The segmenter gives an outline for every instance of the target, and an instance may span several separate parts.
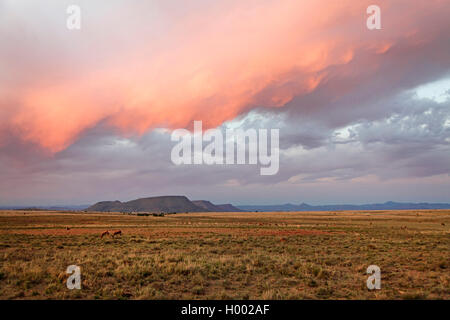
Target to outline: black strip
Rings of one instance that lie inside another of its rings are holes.
[[[404,316],[417,316],[423,313],[429,316],[441,314],[443,316],[448,312],[450,304],[449,300],[435,301],[428,300],[410,301],[337,301],[331,300],[323,301],[267,301],[263,300],[251,301],[234,301],[230,300],[222,301],[209,300],[205,301],[152,301],[63,301],[48,300],[44,301],[0,301],[0,307],[4,315],[10,314],[16,317],[30,313],[34,316],[39,314],[46,319],[53,318],[64,319],[68,317],[89,318],[95,317],[102,320],[106,318],[130,320],[135,319],[270,319],[311,319],[327,317],[339,317],[364,319],[375,318],[382,320],[393,313]],[[214,310],[212,316],[210,310]]]

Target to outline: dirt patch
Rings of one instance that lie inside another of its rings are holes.
[[[304,235],[329,235],[340,234],[344,232],[329,232],[318,230],[294,230],[288,231],[290,230],[282,231],[271,231],[261,230],[257,230],[252,232],[252,235],[267,236],[265,235],[274,236],[283,236]]]

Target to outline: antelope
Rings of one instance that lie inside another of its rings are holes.
[[[122,231],[120,230],[116,230],[118,231],[114,231],[112,235],[113,238],[115,235],[120,235],[121,236],[122,235]]]
[[[107,235],[110,235],[109,231],[105,231],[101,234],[100,238],[102,238]]]

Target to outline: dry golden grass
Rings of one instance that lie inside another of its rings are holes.
[[[449,251],[450,247],[450,210],[424,210],[420,211],[254,213],[202,213],[180,214],[158,217],[131,216],[119,214],[12,211],[0,211],[0,298],[7,299],[251,299],[450,299]],[[366,286],[366,269],[371,263],[381,267],[382,290],[369,291]],[[72,263],[81,267],[82,290],[68,290],[65,283],[68,276],[64,271]],[[123,237],[99,239],[101,231],[122,229]]]

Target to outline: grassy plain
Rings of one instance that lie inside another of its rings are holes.
[[[450,210],[407,211],[255,213],[198,213],[167,215],[163,217],[125,215],[118,213],[79,213],[40,211],[0,211],[0,299],[450,299]],[[81,266],[82,290],[68,290],[66,286],[66,268],[73,264]],[[366,268],[373,263],[381,268],[381,290],[368,291]],[[100,239],[101,231],[121,229],[123,233],[122,237]]]

